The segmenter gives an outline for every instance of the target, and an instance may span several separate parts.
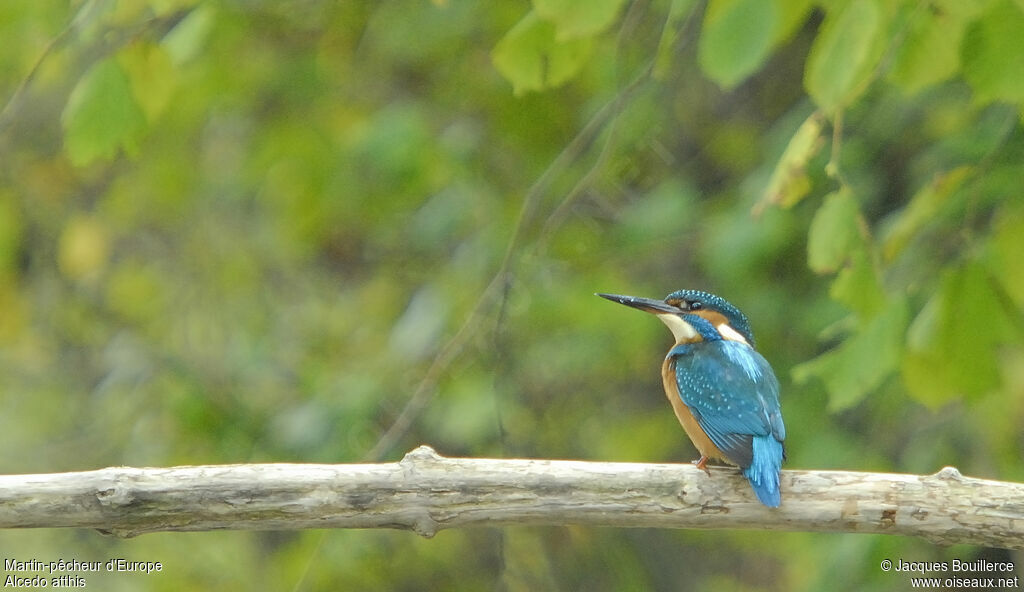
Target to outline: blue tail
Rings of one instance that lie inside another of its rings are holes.
[[[760,502],[769,507],[778,507],[781,501],[779,480],[781,464],[783,459],[783,445],[770,434],[761,436],[754,436],[752,440],[753,452],[753,459],[751,465],[743,470],[743,474],[748,480]]]

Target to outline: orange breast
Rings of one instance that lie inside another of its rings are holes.
[[[710,439],[698,423],[689,409],[680,396],[676,379],[674,359],[666,359],[662,368],[662,374],[665,393],[671,404],[679,422],[701,455],[729,462],[722,452]]]

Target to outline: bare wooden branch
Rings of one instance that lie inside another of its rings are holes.
[[[386,528],[409,529],[428,537],[442,529],[476,525],[569,525],[719,529],[728,528],[911,535],[942,544],[965,543],[1024,550],[1024,484],[966,478],[951,466],[929,476],[829,471],[783,471],[783,504],[775,510],[761,506],[735,468],[713,467],[709,476],[691,465],[445,458],[423,445],[397,463],[324,465],[300,464],[268,464],[151,468],[118,467],[78,473],[0,476],[0,528],[86,527],[123,537],[158,531],[195,531],[224,529]]]

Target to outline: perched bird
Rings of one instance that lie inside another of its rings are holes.
[[[694,463],[707,472],[706,464],[709,459],[719,459],[739,467],[751,485],[758,499],[766,506],[777,507],[780,503],[780,467],[785,456],[783,445],[785,430],[779,402],[779,384],[769,363],[754,348],[754,339],[747,317],[732,304],[713,294],[695,290],[680,290],[670,294],[663,300],[608,294],[596,294],[606,299],[654,314],[672,330],[675,342],[663,362],[662,375],[665,391],[679,421],[701,455]]]

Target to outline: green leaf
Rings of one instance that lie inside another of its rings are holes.
[[[105,283],[106,295],[105,301],[110,310],[131,321],[140,323],[151,322],[159,318],[160,312],[166,304],[166,298],[169,288],[166,284],[166,278],[151,267],[143,266],[132,262],[119,265]]]
[[[555,25],[557,41],[564,41],[577,38],[593,36],[603,31],[614,21],[620,10],[625,0],[532,0],[533,7],[539,17]]]
[[[978,101],[982,103],[1002,100],[1019,104],[1024,102],[1024,46],[1024,11],[1009,0],[1002,0],[967,29],[962,46],[963,75],[974,91]]]
[[[953,399],[983,395],[998,387],[1001,381],[998,351],[1001,345],[1021,339],[1003,301],[994,290],[988,271],[979,262],[971,262],[946,274],[939,289],[914,320],[908,332],[907,349],[902,368],[903,379],[911,395],[926,405],[937,407]]]
[[[911,19],[907,26],[906,36],[897,51],[894,63],[889,72],[889,79],[908,93],[913,94],[930,85],[949,79],[960,70],[960,46],[968,21],[953,13],[939,10],[923,10],[921,15]]]
[[[175,66],[180,66],[190,61],[200,55],[215,24],[216,18],[216,11],[211,3],[204,3],[194,9],[163,38],[161,44],[167,52]]]
[[[807,163],[821,148],[824,143],[822,135],[823,116],[818,112],[814,112],[804,121],[791,138],[772,174],[764,193],[754,208],[755,215],[769,205],[780,205],[785,208],[791,207],[800,201],[810,190],[810,181],[806,173]]]
[[[563,41],[556,40],[554,25],[539,18],[532,10],[500,40],[493,51],[492,58],[496,67],[503,76],[511,82],[516,96],[532,90],[537,91],[557,86],[565,82],[577,73],[590,55],[592,44],[589,37]]]
[[[886,227],[882,241],[882,251],[884,258],[888,261],[895,259],[915,237],[925,225],[934,220],[951,195],[957,190],[972,171],[971,167],[963,166],[944,173],[936,174],[932,181],[916,192],[909,204],[898,213]]]
[[[948,14],[957,20],[969,21],[974,19],[990,9],[993,4],[1000,0],[973,0],[969,3],[962,0],[932,0],[930,10],[930,12],[935,13]],[[1016,0],[1020,3],[1024,4],[1024,0]]]
[[[845,187],[827,196],[815,214],[810,225],[808,237],[808,266],[817,273],[830,273],[835,271],[847,261],[854,249],[863,245],[863,238],[861,232],[862,221],[858,205],[849,190]]]
[[[695,4],[695,0],[672,0],[659,42],[653,72],[654,79],[663,80],[669,71],[675,43],[686,16],[688,16]]]
[[[873,318],[885,305],[886,297],[880,283],[878,275],[865,250],[860,249],[854,251],[850,263],[840,271],[830,288],[829,294],[832,299],[842,304],[857,315],[861,320]]]
[[[776,33],[772,43],[774,47],[789,40],[796,30],[806,21],[811,9],[814,4],[814,0],[775,0],[779,17],[779,22],[775,29]]]
[[[5,282],[9,281],[9,273],[15,270],[19,254],[19,248],[24,232],[23,215],[16,206],[18,199],[11,189],[6,188],[0,191],[0,277]]]
[[[69,219],[61,232],[57,255],[58,266],[67,277],[77,280],[90,280],[97,277],[110,261],[110,232],[99,217],[78,215]]]
[[[78,166],[84,166],[97,159],[114,157],[120,147],[130,154],[137,150],[139,140],[146,128],[145,115],[135,99],[127,75],[114,59],[108,58],[97,63],[82,77],[71,94],[62,116],[65,135],[65,147],[72,162]]]
[[[858,333],[846,339],[839,347],[812,360],[794,367],[792,373],[794,381],[803,384],[815,376],[823,381],[829,394],[829,410],[833,412],[844,410],[857,404],[867,395],[879,387],[898,367],[907,320],[907,306],[903,300],[895,300]]]
[[[886,26],[884,11],[877,0],[851,0],[829,11],[808,56],[804,79],[805,88],[817,104],[830,114],[847,106],[864,91],[883,52]]]
[[[778,16],[774,2],[762,0],[711,0],[706,10],[699,43],[698,62],[707,76],[724,88],[729,89],[737,85],[761,67],[769,53],[774,39]]]
[[[157,120],[170,101],[177,84],[177,72],[167,52],[159,45],[141,42],[129,46],[118,53],[118,62],[127,74],[129,78],[134,97],[145,113],[149,122]]]
[[[999,211],[993,224],[994,230],[992,244],[996,259],[996,264],[992,267],[997,271],[999,279],[1009,295],[1018,307],[1024,310],[1024,250],[1024,207],[1020,204],[1003,208]]]

